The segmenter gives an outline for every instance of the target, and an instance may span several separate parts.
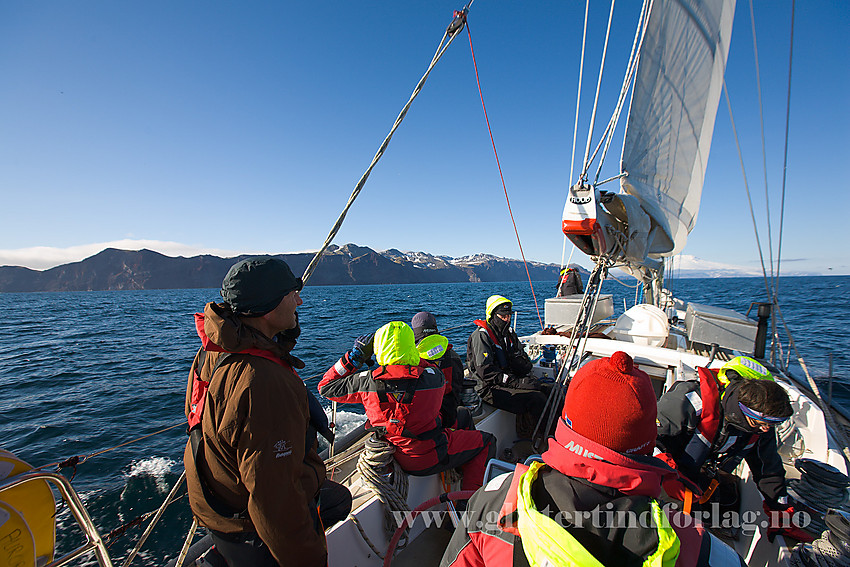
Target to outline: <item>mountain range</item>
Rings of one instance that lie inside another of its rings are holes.
[[[226,258],[210,255],[174,257],[146,249],[134,251],[109,248],[81,261],[58,266],[42,271],[16,266],[0,266],[0,292],[71,291],[213,288],[218,287],[230,266],[248,255]],[[526,268],[522,261],[481,254],[457,258],[437,256],[422,252],[404,252],[394,249],[379,252],[367,247],[348,244],[340,247],[331,245],[318,264],[308,285],[333,285],[515,281],[527,279]],[[559,265],[528,261],[528,271],[533,280],[557,280]],[[312,252],[276,255],[286,261],[296,275],[303,273],[313,256]],[[580,267],[586,279],[587,271]]]

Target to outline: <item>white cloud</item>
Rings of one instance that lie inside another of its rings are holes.
[[[707,260],[691,255],[682,254],[673,258],[673,263],[674,273],[678,273],[682,276],[699,275],[703,277],[746,276],[761,276],[763,271],[751,268]]]
[[[74,246],[65,248],[51,247],[35,247],[16,249],[0,249],[0,265],[21,266],[41,270],[64,264],[80,261],[98,253],[107,248],[114,248],[126,250],[136,250],[147,249],[156,251],[169,256],[194,256],[204,254],[209,254],[224,257],[230,257],[245,253],[263,253],[259,251],[237,251],[217,249],[165,241],[124,239],[115,241]]]

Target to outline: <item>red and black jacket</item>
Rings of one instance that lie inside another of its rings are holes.
[[[445,375],[433,364],[423,359],[418,366],[396,365],[380,366],[373,370],[351,373],[354,368],[342,360],[327,371],[318,386],[319,394],[333,401],[347,403],[358,403],[364,406],[369,425],[386,428],[386,438],[403,453],[415,455],[433,452],[436,444],[445,446],[445,437],[440,417],[440,409],[446,387]]]
[[[515,332],[507,327],[503,333],[499,333],[489,324],[481,320],[474,320],[476,328],[469,337],[467,345],[467,365],[471,372],[475,374],[480,381],[480,393],[485,399],[490,390],[497,386],[516,387],[517,383],[531,371],[533,366]]]
[[[706,465],[714,469],[732,473],[742,460],[746,460],[760,491],[768,502],[774,503],[786,495],[784,467],[778,453],[774,431],[763,434],[752,430],[738,407],[738,391],[744,379],[733,380],[725,389],[721,398],[717,387],[712,388],[713,373],[700,367],[700,381],[678,381],[658,402],[658,448],[671,456],[682,473],[705,489],[711,479],[701,472]]]
[[[677,473],[663,462],[651,457],[622,455],[579,435],[560,420],[555,439],[549,438],[549,449],[541,456],[548,466],[541,471],[532,488],[532,498],[538,510],[556,519],[559,511],[586,513],[581,526],[573,524],[566,528],[602,565],[639,566],[658,548],[657,531],[650,527],[607,526],[604,520],[608,512],[629,511],[639,515],[650,507],[651,499],[659,497],[662,480]],[[518,475],[523,471],[519,468],[516,472],[495,478],[473,496],[467,508],[468,518],[456,530],[442,559],[441,567],[476,567],[488,565],[527,565],[516,523]],[[671,511],[668,515],[681,543],[677,566],[728,565],[731,550],[680,513]],[[593,522],[594,510],[603,522]]]

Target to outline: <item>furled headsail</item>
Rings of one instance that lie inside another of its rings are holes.
[[[638,57],[621,160],[621,193],[616,194],[600,190],[583,180],[571,188],[564,211],[562,229],[578,247],[590,255],[606,255],[643,278],[662,267],[660,259],[680,253],[696,222],[728,51],[736,0],[653,0]]]

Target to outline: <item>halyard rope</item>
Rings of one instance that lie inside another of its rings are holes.
[[[541,330],[544,328],[543,322],[528,266],[521,243],[511,206],[494,139],[490,125],[482,90],[469,26],[467,24],[467,31],[475,75],[480,97],[485,120],[493,149],[508,209],[511,219],[517,240],[519,249],[523,260],[532,294]]]

